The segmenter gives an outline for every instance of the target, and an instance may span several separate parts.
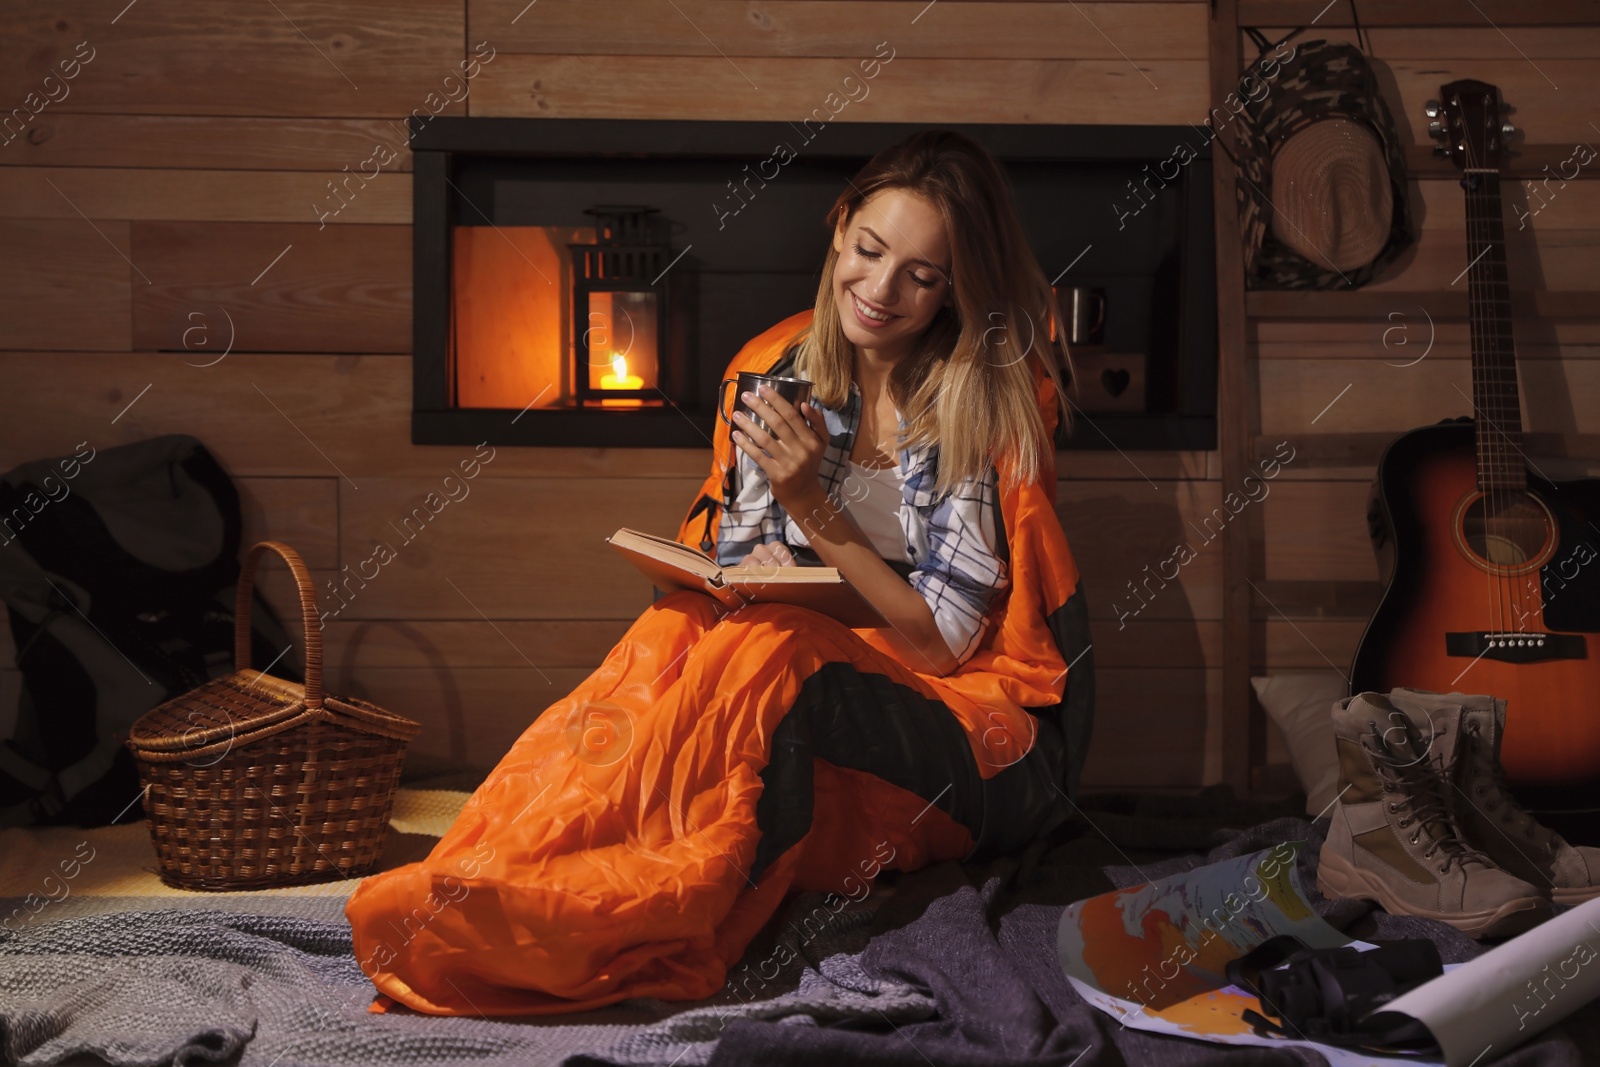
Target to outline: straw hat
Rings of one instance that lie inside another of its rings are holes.
[[[1391,116],[1363,54],[1351,44],[1310,41],[1299,46],[1270,79],[1257,73],[1269,90],[1254,101],[1247,99],[1237,122],[1240,150],[1238,192],[1244,233],[1247,285],[1252,288],[1335,289],[1359,287],[1412,243],[1403,158]]]
[[[1272,161],[1270,197],[1275,207],[1270,224],[1272,235],[1296,253],[1333,271],[1350,271],[1370,263],[1388,242],[1393,216],[1393,198],[1381,144],[1369,126],[1340,117],[1314,123],[1282,144]]]

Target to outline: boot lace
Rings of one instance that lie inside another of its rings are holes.
[[[1540,823],[1514,800],[1506,784],[1504,773],[1489,744],[1482,739],[1479,722],[1470,720],[1465,724],[1460,743],[1468,749],[1463,755],[1470,760],[1469,764],[1476,782],[1465,795],[1487,817],[1504,825],[1501,830],[1509,837],[1511,831],[1521,831],[1523,836],[1548,851],[1555,850],[1557,833]]]
[[[1368,722],[1371,735],[1369,747],[1377,757],[1373,762],[1382,780],[1385,793],[1396,795],[1402,799],[1385,803],[1390,814],[1405,813],[1396,825],[1401,829],[1416,824],[1410,840],[1417,845],[1425,833],[1431,842],[1421,855],[1427,861],[1439,854],[1439,873],[1447,873],[1451,866],[1474,862],[1486,866],[1491,865],[1488,857],[1465,841],[1453,816],[1445,778],[1440,772],[1441,755],[1409,759],[1409,753],[1396,752],[1375,722]],[[1405,730],[1408,749],[1415,749],[1417,740],[1408,725]]]

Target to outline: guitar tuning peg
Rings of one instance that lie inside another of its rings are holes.
[[[1445,131],[1443,121],[1435,120],[1429,123],[1428,130],[1430,136],[1435,137],[1439,137],[1443,136]]]
[[[1501,127],[1502,136],[1508,137],[1512,136],[1516,131],[1516,129],[1512,123],[1506,122]]]
[[[1424,110],[1425,116],[1431,119],[1437,119],[1441,114],[1442,110],[1438,100],[1428,100],[1425,104]]]
[[[1449,155],[1448,147],[1442,144],[1433,145],[1433,153],[1437,156],[1444,157]]]

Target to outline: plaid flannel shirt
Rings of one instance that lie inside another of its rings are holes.
[[[988,612],[1009,584],[1003,532],[998,526],[998,474],[992,464],[983,476],[964,480],[943,496],[935,497],[938,445],[901,449],[898,464],[906,474],[900,520],[911,564],[907,579],[928,604],[940,632],[960,663],[977,650],[988,624]],[[716,558],[721,566],[741,562],[758,543],[784,542],[790,549],[811,547],[803,529],[776,500],[763,472],[743,449],[735,448],[736,463],[723,482],[722,516],[718,530]],[[853,487],[849,460],[862,409],[861,392],[853,380],[843,412],[816,405],[826,422],[827,444],[819,469],[819,481],[829,501],[841,508],[865,490]]]

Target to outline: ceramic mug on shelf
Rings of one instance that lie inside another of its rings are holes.
[[[797,408],[811,397],[812,384],[809,380],[759,374],[751,372],[740,372],[736,378],[724,379],[718,389],[718,416],[724,422],[734,426],[724,404],[727,385],[733,382],[736,386],[734,411],[743,411],[759,426],[769,432],[773,432],[760,417],[752,412],[742,398],[745,392],[757,393],[757,385],[766,385]]]
[[[1068,328],[1067,340],[1070,345],[1095,345],[1103,342],[1107,303],[1104,290],[1075,285],[1058,287],[1057,292]]]

